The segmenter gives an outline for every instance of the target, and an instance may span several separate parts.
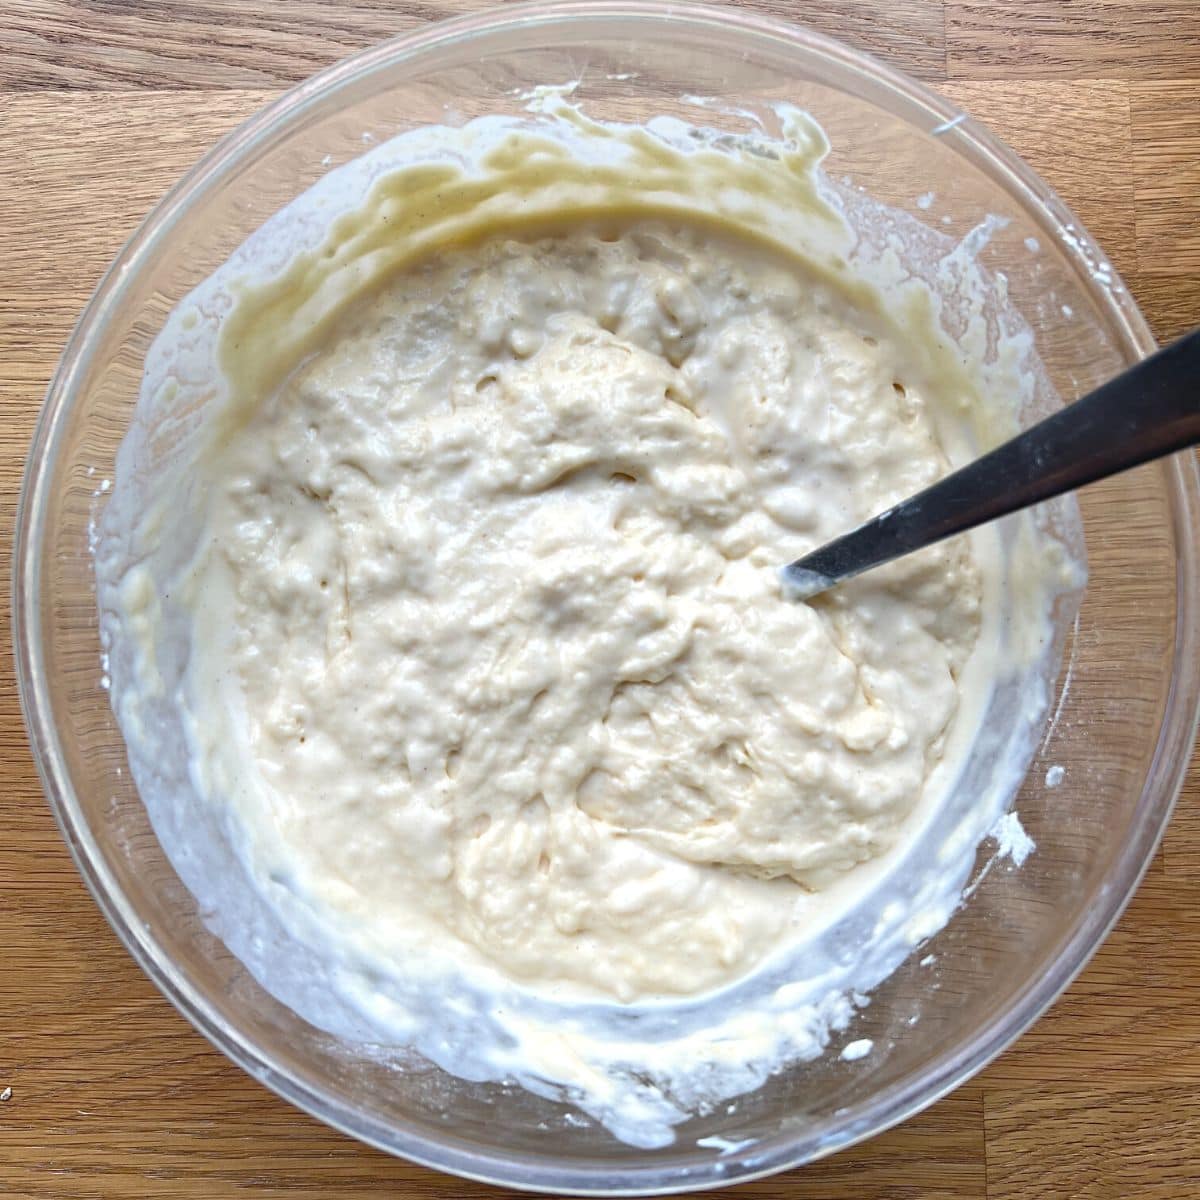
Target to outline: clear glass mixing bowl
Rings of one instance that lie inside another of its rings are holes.
[[[886,67],[812,33],[748,14],[666,3],[608,1],[521,6],[434,26],[363,53],[300,86],[238,129],[174,187],[117,258],[80,320],[51,386],[29,458],[18,520],[14,612],[21,698],[47,793],[78,867],[118,935],[162,991],[206,1036],[254,1076],[312,1114],[376,1146],[455,1173],[529,1188],[602,1194],[688,1190],[763,1174],[818,1158],[906,1118],[976,1072],[1027,1027],[1079,971],[1128,901],[1159,840],[1188,761],[1197,707],[1197,478],[1192,458],[1157,463],[1090,489],[1080,497],[1091,577],[1068,644],[1050,720],[1017,806],[1039,849],[1022,869],[985,871],[959,913],[928,947],[937,965],[920,967],[917,954],[876,993],[851,1035],[876,1039],[876,1053],[850,1064],[833,1052],[680,1129],[675,1145],[652,1151],[629,1148],[561,1106],[503,1086],[465,1083],[430,1067],[400,1073],[304,1023],[266,994],[212,934],[163,855],[133,787],[101,674],[89,534],[138,392],[144,354],[172,308],[266,218],[336,164],[410,126],[520,111],[520,92],[535,84],[580,79],[576,97],[597,115],[636,119],[674,110],[687,92],[767,115],[769,102],[785,99],[811,110],[833,139],[829,175],[959,237],[990,213],[1007,219],[983,255],[1035,332],[1042,360],[1059,395],[1068,401],[1153,349],[1152,338],[1137,308],[1075,218],[1022,161],[942,99]],[[725,1155],[696,1141],[714,1134],[753,1145]],[[737,126],[740,118],[715,109],[705,122]]]

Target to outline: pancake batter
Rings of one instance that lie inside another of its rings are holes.
[[[957,676],[976,639],[979,579],[965,543],[935,549],[830,605],[793,604],[781,594],[778,564],[932,481],[946,466],[916,385],[898,380],[899,355],[838,292],[755,246],[691,226],[646,223],[623,229],[581,229],[530,241],[499,238],[424,260],[350,313],[328,343],[263,406],[217,459],[198,606],[234,634],[201,643],[194,697],[205,760],[311,896],[379,929],[426,927],[431,938],[460,938],[508,974],[533,984],[573,983],[629,1000],[712,988],[746,971],[791,929],[794,903],[887,848],[918,799],[958,705]],[[246,724],[245,740],[226,727],[221,679],[230,673]]]
[[[968,306],[961,345],[945,337],[931,285],[898,267],[894,251],[867,253],[818,181],[825,137],[805,114],[781,110],[784,139],[744,142],[663,118],[647,127],[603,125],[554,102],[541,115],[411,131],[332,174],[265,225],[174,313],[154,346],[97,545],[98,596],[114,701],[139,789],[163,846],[213,928],[270,992],[347,1046],[397,1047],[399,1081],[410,1048],[465,1080],[508,1080],[579,1107],[634,1144],[665,1145],[679,1121],[823,1051],[872,990],[951,916],[981,839],[1006,807],[1023,773],[1045,705],[1047,543],[1022,514],[1010,545],[988,530],[900,561],[805,604],[783,595],[779,567],[931,481],[1014,426],[1015,408],[990,398],[1028,394],[1026,335],[988,329],[995,295],[970,261],[947,250],[931,278]],[[972,745],[996,703],[1004,712],[978,762]],[[1021,590],[1005,591],[1008,563],[1022,557]]]

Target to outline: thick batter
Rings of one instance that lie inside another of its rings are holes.
[[[965,546],[943,547],[834,605],[793,604],[780,593],[779,565],[929,482],[946,468],[917,387],[898,378],[897,353],[832,289],[750,243],[689,226],[645,223],[622,229],[581,229],[533,240],[496,239],[439,255],[404,273],[348,316],[323,348],[244,427],[213,468],[219,492],[209,519],[204,607],[235,630],[231,652],[212,642],[196,702],[222,704],[218,676],[234,673],[249,736],[230,741],[215,710],[199,722],[216,732],[205,758],[230,781],[252,772],[259,787],[241,790],[306,892],[380,929],[421,924],[433,938],[461,938],[508,974],[535,984],[571,982],[629,999],[710,988],[746,971],[790,930],[793,900],[883,851],[917,801],[958,703],[956,677],[977,636],[978,579]]]
[[[941,476],[954,458],[1013,428],[1014,409],[981,402],[984,386],[1021,394],[1029,342],[989,325],[993,295],[965,256],[938,258],[935,272],[967,321],[961,347],[940,332],[931,288],[899,266],[894,247],[866,256],[816,178],[826,141],[804,114],[781,112],[787,141],[743,143],[674,122],[605,127],[568,108],[546,117],[411,132],[331,177],[268,224],[176,312],[156,345],[99,540],[96,573],[115,704],[140,790],[166,851],[218,932],[270,992],[348,1044],[409,1046],[467,1080],[517,1080],[536,1094],[569,1098],[627,1141],[661,1146],[679,1121],[822,1051],[870,992],[954,911],[980,842],[1018,785],[1046,699],[1042,543],[1030,525],[1006,552],[992,533],[940,545],[802,604],[784,595],[779,567]],[[979,763],[971,746],[994,699],[1004,714]],[[1006,561],[1023,553],[1022,588],[1001,604]]]

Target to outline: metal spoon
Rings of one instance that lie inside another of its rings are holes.
[[[808,599],[860,573],[974,527],[1200,442],[1200,330],[1196,330],[968,465],[782,569],[786,593],[794,599]]]

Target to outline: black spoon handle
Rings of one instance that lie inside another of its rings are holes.
[[[987,454],[784,568],[784,583],[797,598],[805,598],[878,565],[1013,512],[1200,442],[1200,330],[1196,330]]]

